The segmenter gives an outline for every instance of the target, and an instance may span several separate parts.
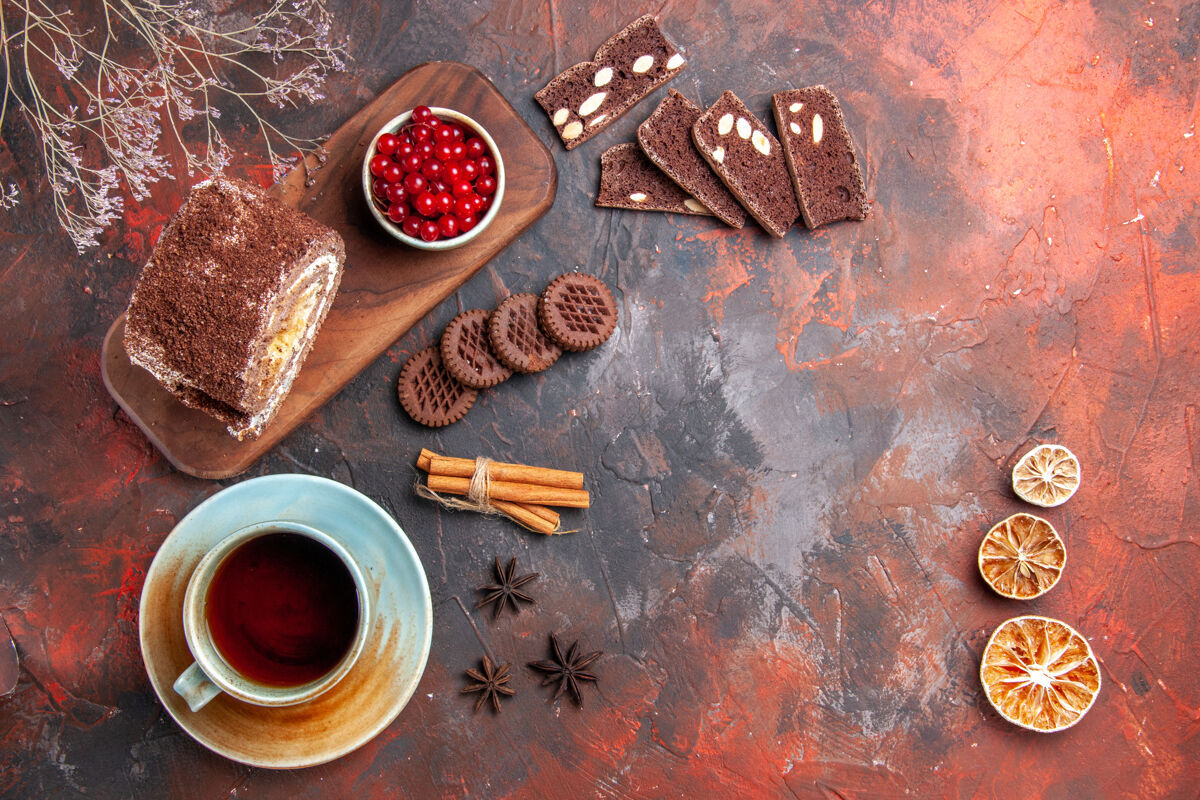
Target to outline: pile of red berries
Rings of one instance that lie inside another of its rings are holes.
[[[429,242],[456,237],[472,230],[491,207],[498,184],[495,175],[495,160],[485,141],[453,120],[441,120],[426,105],[413,108],[410,121],[396,134],[385,133],[379,137],[368,168],[373,176],[372,193],[390,221],[400,226],[406,235]]]

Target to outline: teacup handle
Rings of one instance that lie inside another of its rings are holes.
[[[197,663],[193,662],[176,680],[173,685],[173,690],[186,701],[190,710],[196,713],[221,692],[220,688],[210,680]]]

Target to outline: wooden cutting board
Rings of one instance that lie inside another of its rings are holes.
[[[306,187],[304,169],[298,169],[273,190],[283,202],[338,230],[346,242],[347,260],[340,290],[306,361],[280,411],[258,439],[239,442],[227,433],[224,424],[182,405],[147,372],[131,363],[123,347],[125,315],[116,318],[103,344],[102,372],[105,385],[120,406],[178,470],[206,479],[226,478],[240,473],[295,428],[432,309],[541,217],[552,206],[558,176],[552,155],[494,85],[476,69],[457,62],[430,62],[411,69],[334,133],[327,142],[328,162],[313,174],[314,184]],[[457,109],[481,123],[495,139],[506,167],[506,189],[499,213],[485,232],[461,248],[434,254],[409,248],[383,232],[368,211],[361,187],[361,160],[375,133],[391,118],[421,103]]]

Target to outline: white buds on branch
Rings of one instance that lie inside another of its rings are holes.
[[[140,201],[148,197],[152,185],[163,178],[223,172],[232,154],[217,126],[223,106],[256,127],[277,180],[303,159],[299,155],[318,149],[319,140],[288,135],[261,114],[267,107],[294,108],[321,100],[327,73],[345,69],[346,43],[331,36],[332,20],[322,0],[263,0],[266,9],[252,16],[214,16],[204,10],[202,0],[97,0],[87,28],[78,22],[70,0],[0,0],[0,30],[5,80],[0,126],[23,118],[39,142],[42,166],[50,186],[57,218],[80,252],[97,245],[99,235],[122,215],[125,193]],[[7,182],[0,186],[0,210],[14,207],[21,198],[15,184]]]

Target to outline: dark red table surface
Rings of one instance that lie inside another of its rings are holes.
[[[690,62],[673,88],[708,103],[729,87],[765,116],[772,91],[824,82],[839,95],[865,166],[871,217],[773,240],[752,224],[739,233],[703,219],[594,209],[600,152],[631,137],[662,91],[589,144],[567,154],[531,95],[643,9],[574,2],[499,4],[330,1],[355,60],[319,105],[273,118],[307,134],[331,130],[409,67],[434,58],[466,61],[487,73],[556,154],[560,190],[551,212],[240,479],[211,483],[175,472],[105,394],[98,367],[101,336],[126,303],[149,246],[186,191],[185,184],[163,183],[92,251],[80,257],[54,225],[33,142],[15,115],[6,124],[0,165],[25,191],[24,205],[0,218],[0,608],[23,657],[18,691],[0,702],[0,793],[7,797],[938,797],[1195,797],[1200,779],[1200,597],[1200,294],[1199,3],[666,3],[651,7]],[[417,546],[432,588],[435,625],[431,657],[417,694],[389,729],[358,751],[324,766],[284,773],[244,767],[196,745],[162,709],[145,675],[138,644],[138,599],[153,554],[177,521],[203,498],[246,477],[284,472],[320,474],[354,486],[390,510]],[[576,266],[605,278],[619,299],[621,326],[608,346],[486,393],[463,423],[435,432],[408,421],[393,393],[400,364],[462,308],[485,307]],[[976,673],[991,628],[1023,612],[1057,616],[1087,634],[1103,666],[1104,690],[1086,719],[1066,733],[1039,736],[1010,726],[984,700]],[[412,494],[413,460],[421,446],[458,455],[485,455],[583,470],[595,501],[569,537],[537,538],[501,521],[441,512]],[[1022,451],[1043,440],[1065,443],[1081,457],[1085,483],[1069,503],[1045,513],[1065,537],[1069,558],[1063,581],[1045,597],[1025,604],[992,595],[974,569],[979,539],[993,522],[1024,507],[1011,493],[1007,474]],[[585,709],[553,703],[522,663],[541,656],[550,630],[605,651]],[[535,608],[495,623],[472,607],[496,553],[541,572]],[[495,718],[458,694],[484,643],[516,668],[517,697]],[[233,118],[225,130],[248,153],[231,171],[262,179],[261,149]]]

